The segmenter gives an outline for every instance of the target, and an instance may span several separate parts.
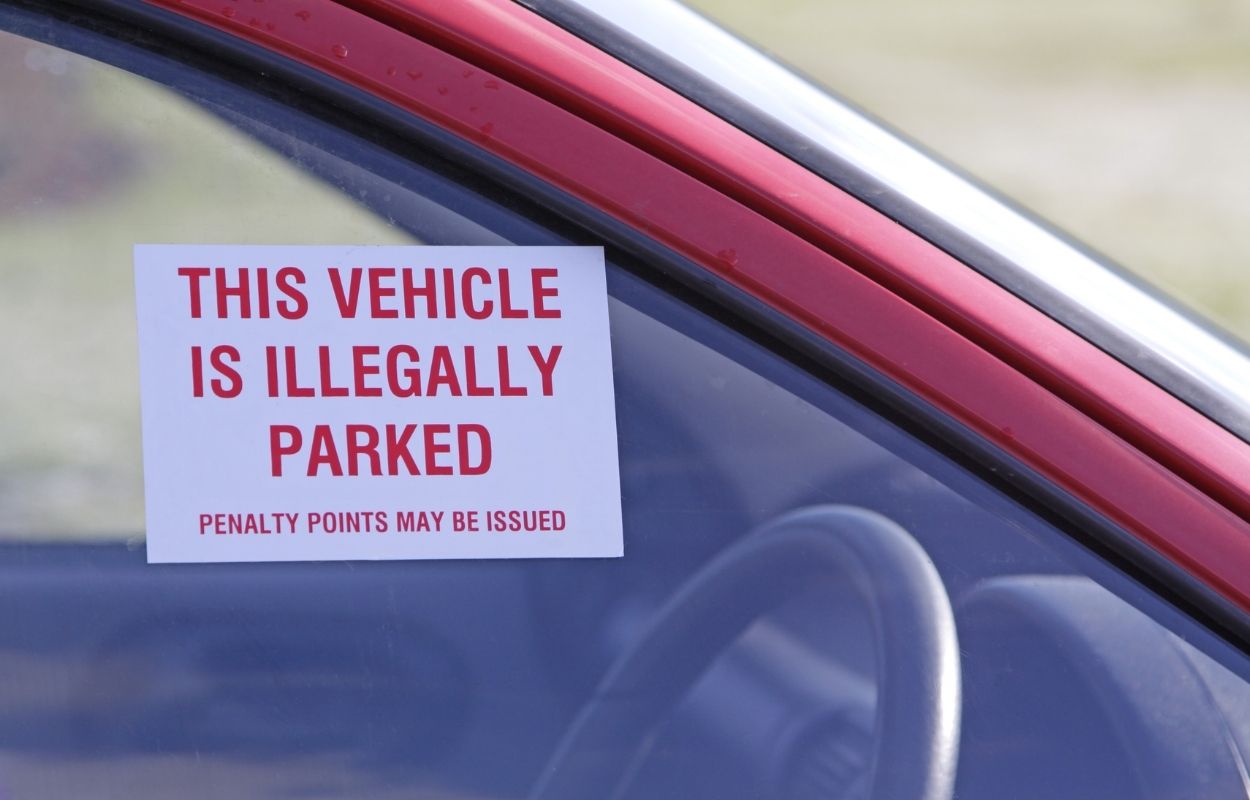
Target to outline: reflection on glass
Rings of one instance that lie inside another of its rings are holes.
[[[142,242],[264,243],[407,243],[412,239],[208,111],[158,85],[66,51],[0,31],[0,169],[0,365],[0,537],[133,538],[143,525],[131,247]]]

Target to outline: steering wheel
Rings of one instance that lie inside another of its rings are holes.
[[[681,699],[715,659],[759,617],[807,589],[829,581],[845,581],[870,609],[878,675],[875,726],[867,783],[873,800],[948,800],[952,794],[958,755],[961,699],[959,652],[951,603],[935,567],[915,539],[897,524],[874,512],[846,506],[816,506],[792,512],[773,520],[720,553],[672,595],[634,645],[614,663],[563,739],[531,794],[532,800],[570,800],[615,796],[648,734]]]

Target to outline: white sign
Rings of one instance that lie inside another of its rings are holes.
[[[605,557],[622,555],[622,525],[605,270],[601,247],[244,246],[139,245],[135,248],[148,550],[149,563],[385,559]]]

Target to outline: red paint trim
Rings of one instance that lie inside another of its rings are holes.
[[[152,0],[158,4],[268,47],[394,103],[489,150],[653,237],[845,348],[989,438],[1146,542],[1249,612],[1250,603],[1250,469],[1249,447],[1063,328],[902,228],[702,110],[506,0],[474,0],[450,5],[427,0],[357,0],[374,18],[332,3],[292,0],[246,3],[239,0]],[[440,47],[406,36],[400,27]]]
[[[805,169],[625,65],[507,0],[476,0],[453,4],[403,0],[353,0],[355,5],[397,27],[410,29],[453,53],[489,69],[637,145],[763,214],[885,285],[1034,378],[1250,521],[1250,447],[1107,355],[966,266]]]

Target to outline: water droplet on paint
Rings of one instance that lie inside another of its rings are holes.
[[[345,59],[348,55],[348,50],[347,46],[340,44],[336,44],[331,47],[331,51],[336,58]]]

